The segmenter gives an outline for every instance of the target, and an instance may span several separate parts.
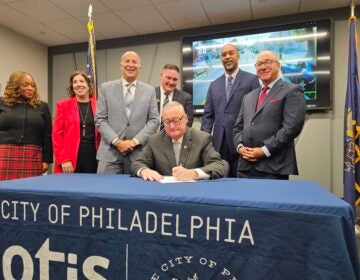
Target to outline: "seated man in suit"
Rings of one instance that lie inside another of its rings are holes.
[[[160,79],[161,85],[155,88],[157,102],[160,115],[162,115],[162,109],[168,102],[172,101],[176,101],[182,104],[188,117],[188,121],[187,126],[191,128],[193,121],[193,117],[192,96],[185,92],[176,88],[177,84],[179,80],[179,69],[177,65],[171,64],[165,64],[160,74]],[[163,129],[163,125],[161,125],[161,129]]]
[[[262,83],[262,88],[253,91],[244,96],[242,105],[233,130],[234,139],[233,140],[239,156],[237,175],[238,177],[247,178],[288,179],[290,175],[298,173],[295,151],[294,139],[300,134],[305,121],[306,109],[305,101],[302,90],[296,85],[284,82],[279,75],[280,71],[280,64],[277,56],[273,53],[269,51],[263,51],[258,57],[255,65],[258,76]]]
[[[163,175],[171,175],[180,180],[209,179],[214,179],[222,177],[226,175],[226,168],[220,157],[219,153],[215,151],[210,134],[191,128],[187,127],[188,118],[182,105],[177,102],[173,101],[164,106],[162,118],[165,127],[165,131],[161,131],[149,138],[148,143],[135,161],[131,164],[131,170],[132,174],[141,177],[145,180],[156,181],[163,179]]]

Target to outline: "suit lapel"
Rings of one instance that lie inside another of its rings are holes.
[[[276,95],[279,90],[283,85],[283,83],[281,79],[279,79],[273,86],[270,90],[266,96],[266,97],[263,103],[257,111],[261,111],[265,106],[267,106],[272,98]]]
[[[139,103],[142,97],[142,93],[141,95],[142,89],[142,84],[138,81],[136,84],[135,93],[131,110],[129,117],[129,120],[136,109],[137,104]]]
[[[181,103],[181,101],[179,97],[180,97],[179,93],[177,89],[175,89],[173,93],[172,101],[176,101],[180,103]]]
[[[115,97],[118,101],[120,105],[119,107],[123,112],[125,116],[127,115],[126,110],[125,101],[124,99],[123,86],[121,78],[116,84],[115,87],[116,92]]]
[[[231,89],[229,98],[227,104],[231,102],[230,101],[236,88],[238,87],[238,85],[240,82],[242,74],[242,70],[241,72],[240,68],[235,78],[233,85]],[[226,88],[226,78],[224,79],[225,81],[224,88]]]
[[[160,91],[160,87],[156,87],[155,90],[156,96],[156,100],[159,113],[160,111],[161,100]]]
[[[164,151],[167,158],[169,162],[169,165],[172,169],[172,167],[176,166],[176,161],[173,147],[172,140],[164,131],[163,133],[163,137],[165,138],[163,150]]]
[[[71,103],[70,107],[71,113],[69,116],[73,116],[74,118],[74,120],[77,125],[77,127],[80,127],[80,121],[79,110],[76,98],[74,97],[70,99],[70,105]]]
[[[191,149],[192,141],[190,130],[191,129],[187,128],[183,138],[180,155],[179,158],[179,162],[182,166],[186,166],[186,162],[187,160]]]

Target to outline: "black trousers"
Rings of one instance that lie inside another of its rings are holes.
[[[238,155],[234,155],[231,151],[227,144],[226,136],[225,135],[225,131],[223,137],[219,152],[222,159],[226,160],[229,164],[230,168],[229,176],[227,177],[236,178],[237,176],[237,171],[238,159]]]
[[[76,168],[75,173],[96,173],[98,164],[96,158],[96,152],[95,143],[81,142],[80,145],[78,153],[77,164]]]

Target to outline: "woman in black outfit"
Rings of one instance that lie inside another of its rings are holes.
[[[21,71],[17,71],[12,73],[8,81],[3,95],[0,99],[0,180],[5,180],[35,176],[38,176],[47,171],[52,160],[52,153],[51,134],[52,124],[50,111],[47,103],[41,101],[38,93],[37,86],[32,76],[28,73]]]

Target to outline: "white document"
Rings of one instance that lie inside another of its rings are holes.
[[[162,180],[158,181],[161,183],[176,183],[191,182],[196,182],[196,180],[178,180],[174,178],[176,177],[170,176],[164,176]]]

